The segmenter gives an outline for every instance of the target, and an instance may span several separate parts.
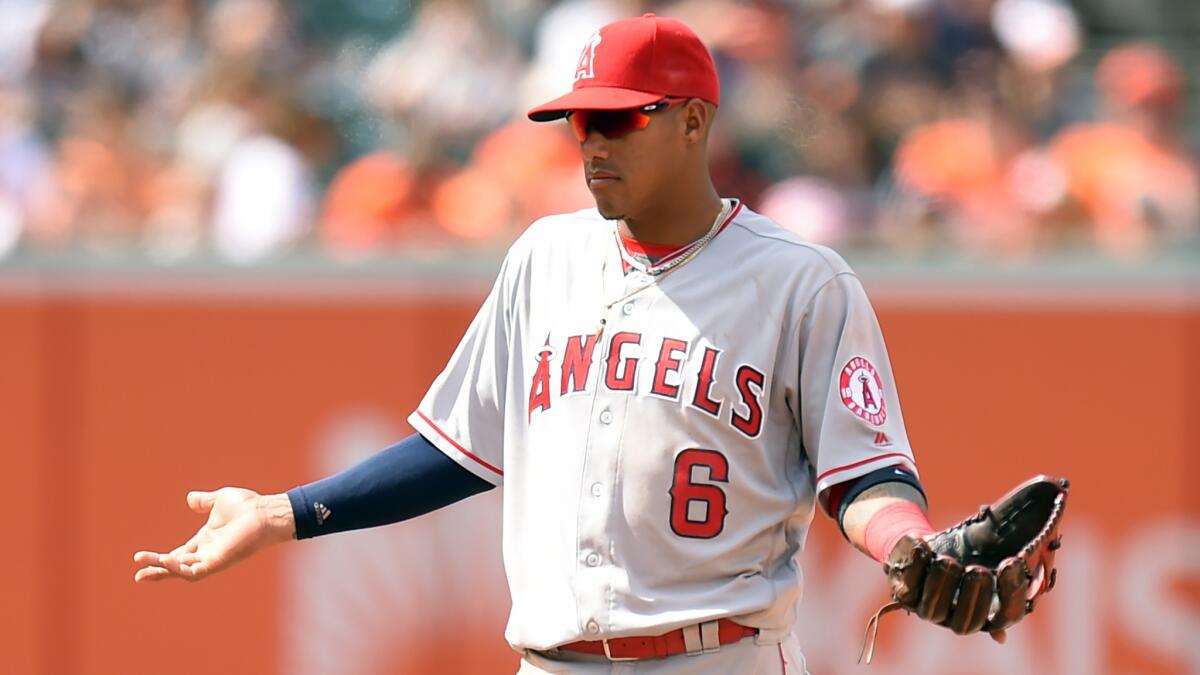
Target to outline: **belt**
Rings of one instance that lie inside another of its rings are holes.
[[[758,633],[758,629],[743,626],[728,619],[722,619],[675,630],[662,635],[626,637],[592,641],[579,641],[561,645],[558,649],[588,654],[603,655],[613,661],[629,661],[652,658],[660,658],[686,652],[693,654],[715,652],[722,645],[733,643]]]

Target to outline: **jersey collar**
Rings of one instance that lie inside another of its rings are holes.
[[[691,243],[678,246],[641,242],[635,239],[621,235],[618,226],[613,231],[622,263],[622,271],[627,273],[631,268],[637,268],[643,271],[648,271],[668,263],[672,260],[687,253]],[[727,217],[718,227],[717,231],[713,236],[714,241],[738,215],[743,207],[739,199],[729,199],[732,205]]]

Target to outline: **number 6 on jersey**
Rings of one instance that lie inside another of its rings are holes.
[[[728,510],[726,506],[726,494],[720,487],[707,483],[694,482],[695,468],[706,467],[709,481],[728,483],[728,460],[718,451],[692,448],[680,452],[675,461],[673,482],[669,493],[671,498],[670,525],[673,532],[680,536],[692,538],[709,539],[718,535],[723,529]],[[689,517],[701,509],[704,515],[698,519]]]

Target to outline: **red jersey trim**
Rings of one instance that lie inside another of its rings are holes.
[[[846,465],[828,470],[818,476],[816,482],[818,484],[828,477],[834,474],[846,471],[871,463],[891,458],[901,458],[911,465],[913,460],[903,453],[895,452],[876,456]]]
[[[621,234],[621,239],[627,252],[634,253],[639,253],[648,257],[661,258],[669,256],[678,251],[681,247],[665,244],[659,244],[639,241]]]
[[[416,414],[440,435],[458,450],[471,459],[487,469],[500,476],[503,476],[503,471],[482,459],[464,447],[443,431],[419,410],[415,410]]]
[[[623,249],[627,253],[643,253],[654,257],[661,249],[669,252],[655,262],[654,266],[662,265],[684,253],[688,246],[676,247],[668,245],[641,242],[620,235],[619,228],[615,232],[615,238],[619,248]],[[735,219],[742,209],[743,205],[740,199],[713,236],[714,239]],[[628,246],[631,241],[635,245],[632,247]]]

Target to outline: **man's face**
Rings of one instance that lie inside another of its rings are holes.
[[[601,215],[608,219],[619,219],[639,213],[645,206],[662,198],[661,190],[678,172],[684,160],[684,127],[679,116],[685,106],[674,100],[675,105],[665,105],[660,109],[647,113],[648,120],[644,128],[629,129],[618,117],[623,113],[593,113],[595,122],[588,124],[585,138],[581,142],[581,151],[587,183]],[[604,114],[612,115],[616,118],[604,118]]]

